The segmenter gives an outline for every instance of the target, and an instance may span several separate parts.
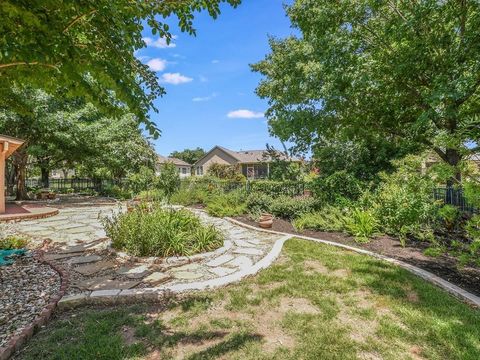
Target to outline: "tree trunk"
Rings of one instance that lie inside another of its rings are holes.
[[[455,168],[455,174],[452,178],[447,181],[447,186],[452,186],[456,184],[460,184],[462,179],[461,173],[459,169],[458,170],[458,165],[462,158],[460,153],[457,149],[453,148],[447,148],[445,152],[446,157],[447,159],[447,163],[451,166]]]
[[[15,176],[15,172],[12,164],[11,163],[7,163],[6,170],[6,176],[7,182],[6,186],[7,192],[8,195],[12,195],[14,187],[15,182],[16,180]]]
[[[41,167],[41,183],[43,188],[49,188],[49,170],[43,167]]]
[[[14,152],[13,159],[16,176],[16,184],[17,188],[16,195],[16,200],[28,200],[27,190],[25,185],[26,177],[26,171],[28,160],[28,155],[25,149],[22,148],[15,153]]]

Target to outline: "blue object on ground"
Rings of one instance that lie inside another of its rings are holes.
[[[13,259],[9,259],[9,257],[16,255],[23,255],[27,252],[26,251],[25,249],[14,249],[10,250],[0,250],[0,266],[10,265],[13,264]]]

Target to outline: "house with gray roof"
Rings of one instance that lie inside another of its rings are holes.
[[[234,165],[238,166],[240,172],[249,179],[255,179],[266,178],[269,176],[270,168],[270,164],[276,159],[295,162],[300,162],[300,160],[296,158],[288,156],[281,152],[277,151],[272,158],[272,153],[265,150],[247,150],[235,151],[219,146],[215,146],[193,165],[193,175],[202,176],[208,172],[209,167],[213,164]]]
[[[157,157],[157,164],[156,169],[157,175],[161,172],[161,168],[163,164],[167,163],[171,163],[174,164],[180,176],[180,178],[183,178],[191,176],[191,165],[188,163],[180,159],[171,157],[166,157],[159,155]]]

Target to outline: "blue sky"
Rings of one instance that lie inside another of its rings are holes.
[[[262,114],[267,108],[267,102],[258,98],[254,91],[260,79],[259,75],[250,71],[249,64],[262,60],[269,51],[268,36],[285,37],[293,32],[283,7],[284,0],[245,0],[236,10],[226,5],[222,5],[222,13],[215,21],[205,13],[198,14],[195,20],[196,37],[181,33],[175,25],[170,21],[172,32],[177,38],[167,47],[164,41],[146,30],[144,34],[148,47],[138,51],[137,56],[154,70],[168,93],[154,102],[160,113],[151,113],[152,119],[162,131],[162,136],[154,142],[158,154],[166,155],[175,150],[200,146],[207,151],[215,145],[221,145],[235,150],[244,149],[264,149],[266,143],[281,147],[278,140],[269,136],[266,121]]]

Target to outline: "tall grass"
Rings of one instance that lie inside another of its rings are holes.
[[[128,213],[113,214],[102,219],[106,233],[112,240],[113,248],[125,251],[135,256],[156,256],[160,257],[175,256],[186,256],[201,252],[211,251],[223,245],[224,235],[213,226],[204,226],[197,217],[187,210],[177,210],[155,207],[148,211],[140,208]]]

